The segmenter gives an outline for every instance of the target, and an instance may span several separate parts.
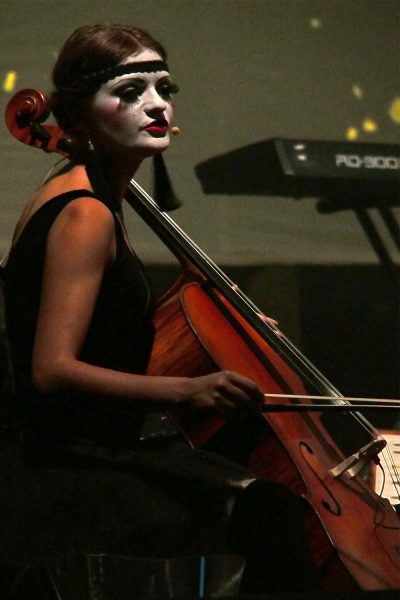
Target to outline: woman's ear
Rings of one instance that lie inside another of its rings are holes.
[[[74,134],[78,135],[82,132],[86,137],[90,130],[91,119],[89,106],[87,106],[86,101],[79,104],[79,105],[67,107],[66,110],[69,122],[71,126],[71,130]]]

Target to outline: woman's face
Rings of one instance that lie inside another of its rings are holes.
[[[170,139],[170,127],[173,114],[173,109],[171,97],[173,89],[171,77],[167,71],[158,71],[153,73],[133,73],[119,76],[104,83],[94,95],[89,116],[90,132],[95,147],[107,153],[118,152],[135,152],[141,157],[150,156],[164,150],[168,147]],[[130,56],[119,64],[157,60],[162,60],[158,53],[150,49],[146,49]]]

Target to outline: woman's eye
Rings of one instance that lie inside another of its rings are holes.
[[[137,102],[142,92],[141,90],[135,87],[131,86],[130,87],[121,89],[122,90],[118,90],[117,94],[121,99],[123,101],[126,103],[133,103]]]
[[[167,99],[171,99],[172,95],[178,92],[179,88],[177,84],[171,83],[165,83],[161,85],[160,85],[158,89],[158,92],[162,98]]]

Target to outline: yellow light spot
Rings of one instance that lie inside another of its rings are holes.
[[[6,75],[5,80],[4,78],[3,89],[4,91],[9,93],[13,91],[14,90],[17,78],[17,74],[16,71],[9,71]]]
[[[369,133],[373,133],[377,131],[378,127],[376,123],[373,119],[367,118],[363,120],[363,129],[364,131]]]
[[[395,123],[400,124],[400,98],[396,97],[392,102],[389,108],[388,112],[390,117]]]
[[[358,84],[353,84],[352,89],[353,94],[356,98],[361,99],[363,96],[363,91],[360,86],[356,85]]]
[[[358,129],[355,127],[349,127],[346,132],[346,137],[348,141],[356,140],[358,137]]]
[[[317,17],[312,17],[309,22],[312,29],[317,29],[321,28],[322,24],[321,20]]]

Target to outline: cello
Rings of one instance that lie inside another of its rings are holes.
[[[303,499],[306,507],[305,518],[314,558],[320,573],[323,588],[327,591],[344,592],[355,590],[384,590],[400,588],[400,522],[397,513],[389,502],[372,491],[360,473],[371,460],[377,462],[385,443],[351,403],[306,359],[285,336],[192,241],[156,204],[133,179],[126,192],[126,200],[178,258],[183,268],[182,276],[160,300],[154,319],[156,334],[148,369],[148,375],[198,376],[222,369],[234,370],[252,379],[266,393],[262,415],[243,418],[204,417],[193,419],[190,414],[169,414],[192,446],[220,452],[244,464],[259,476],[284,484]],[[23,142],[50,152],[57,152],[67,156],[74,151],[74,143],[56,126],[42,124],[50,114],[45,94],[34,90],[22,90],[11,99],[6,109],[6,123],[12,134]],[[337,432],[345,428],[363,439],[363,445],[354,453],[343,450]],[[330,407],[339,413],[339,424],[329,422]],[[313,405],[314,397],[325,399],[325,405]]]

